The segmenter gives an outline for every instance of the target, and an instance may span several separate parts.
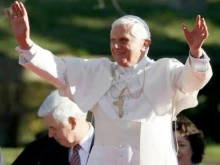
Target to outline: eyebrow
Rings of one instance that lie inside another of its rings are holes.
[[[121,37],[117,40],[126,40],[129,41],[129,38],[125,37]],[[116,40],[114,37],[110,37],[110,40]]]

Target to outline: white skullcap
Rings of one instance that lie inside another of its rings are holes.
[[[137,38],[142,39],[150,38],[151,37],[148,25],[147,24],[144,20],[139,17],[132,15],[126,15],[122,17],[121,17],[113,22],[112,26],[112,30],[115,26],[122,24],[130,24],[132,25],[131,30],[131,35],[132,35]]]

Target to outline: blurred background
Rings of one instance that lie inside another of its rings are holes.
[[[125,14],[131,14],[139,16],[145,20],[149,25],[152,36],[152,42],[149,53],[149,57],[155,60],[164,57],[172,57],[176,58],[184,63],[189,53],[189,48],[185,41],[183,33],[181,29],[181,24],[185,23],[190,31],[193,27],[196,16],[200,14],[205,18],[208,26],[210,35],[203,47],[206,51],[211,59],[214,74],[210,82],[199,92],[199,105],[195,108],[189,109],[181,112],[195,123],[204,132],[207,143],[205,158],[203,165],[220,165],[220,96],[219,98],[220,88],[216,85],[220,84],[220,78],[218,74],[220,62],[220,17],[219,13],[220,9],[220,0],[23,0],[29,14],[31,33],[31,38],[38,44],[45,48],[50,50],[58,56],[74,56],[86,58],[103,57],[103,56],[111,58],[109,46],[109,35],[112,22],[117,18]],[[3,153],[5,160],[8,165],[13,161],[22,150],[25,145],[36,138],[45,129],[41,119],[37,117],[36,113],[40,105],[44,99],[54,88],[34,74],[26,70],[18,64],[18,54],[14,49],[17,45],[15,40],[12,35],[11,28],[5,13],[5,9],[11,6],[12,0],[0,0],[0,102],[0,144],[3,148]]]

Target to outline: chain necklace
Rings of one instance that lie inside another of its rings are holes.
[[[145,82],[145,75],[146,67],[145,65],[144,72],[144,78],[142,86],[140,93],[136,96],[133,96],[130,91],[127,85],[127,82],[125,88],[123,88],[119,95],[116,97],[113,96],[111,92],[112,91],[109,91],[112,98],[117,99],[119,100],[114,101],[113,104],[114,105],[119,107],[119,111],[118,112],[119,118],[122,118],[123,117],[124,109],[123,110],[124,99],[123,97],[126,90],[127,90],[130,96],[131,97],[135,99],[139,98],[143,91]],[[113,86],[114,77],[115,75],[115,71],[118,66],[118,64],[113,71],[112,75],[112,79],[111,86]]]
[[[139,98],[143,91],[144,90],[145,78],[146,67],[147,65],[144,67],[144,77],[142,86],[141,90],[137,96],[132,95],[129,88],[128,87],[127,82],[125,88],[123,88],[119,95],[117,97],[113,96],[111,90],[110,93],[111,97],[115,99],[117,99],[121,96],[122,96],[127,89],[128,92],[130,97],[134,99],[135,99]],[[115,70],[117,69],[118,65],[114,68],[114,69],[112,73],[112,79],[111,86],[113,86],[114,79],[115,75]]]

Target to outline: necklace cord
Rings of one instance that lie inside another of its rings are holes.
[[[119,95],[117,97],[113,96],[111,90],[110,93],[111,97],[115,99],[118,99],[124,92],[126,89],[128,92],[130,97],[134,99],[135,99],[139,98],[143,91],[145,83],[145,79],[146,65],[144,68],[144,77],[142,86],[141,90],[137,96],[133,96],[130,91],[127,85],[127,82],[125,88],[123,88]],[[117,69],[118,65],[116,65],[116,66],[112,72],[112,79],[111,86],[113,86],[114,79],[115,75],[115,70]]]

